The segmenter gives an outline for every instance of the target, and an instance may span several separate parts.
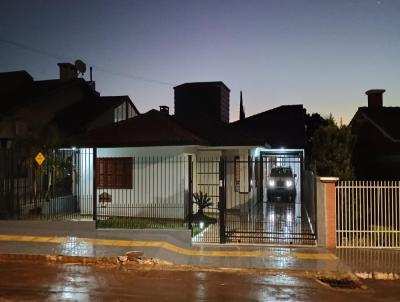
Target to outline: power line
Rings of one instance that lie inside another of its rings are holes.
[[[152,79],[124,72],[119,71],[115,71],[101,66],[92,64],[88,64],[96,70],[105,73],[115,76],[118,76],[128,78],[139,81],[158,84],[162,85],[175,86],[175,84],[168,82],[155,79]],[[0,37],[0,42],[3,43],[8,44],[21,49],[35,53],[52,58],[57,60],[61,60],[74,61],[75,59],[68,57],[63,56],[39,49],[26,44],[14,41]]]

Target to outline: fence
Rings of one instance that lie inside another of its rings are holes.
[[[62,150],[43,152],[45,155],[45,162],[39,166],[32,157],[15,150],[0,150],[0,219],[59,220],[74,219],[83,218],[80,214],[82,208],[87,207],[87,203],[81,202],[78,198],[80,189],[76,184],[76,180],[79,176],[79,164],[77,154],[71,149],[67,150]]]
[[[0,219],[49,220],[97,220],[97,227],[112,228],[188,228],[189,181],[189,156],[137,156],[113,157],[102,154],[98,154],[96,149],[89,148],[75,149],[65,149],[42,151],[45,159],[42,165],[37,164],[31,156],[27,156],[14,150],[0,150]]]
[[[184,156],[118,157],[107,157],[97,154],[95,171],[96,177],[96,185],[97,207],[96,211],[97,226],[102,228],[188,228],[189,188],[190,157]]]
[[[400,181],[340,181],[336,187],[337,231],[337,247],[346,247],[385,248],[400,247]]]
[[[193,242],[295,244],[315,244],[313,198],[308,205],[303,202],[301,157],[270,155],[253,158],[246,156],[207,157],[186,155],[142,156],[132,148],[73,148],[69,149],[43,151],[45,160],[41,166],[31,158],[7,149],[0,152],[0,219],[85,220],[96,220],[97,228],[127,228],[131,229],[160,228],[192,228]],[[277,177],[275,187],[271,187],[271,172],[283,167],[291,175]]]

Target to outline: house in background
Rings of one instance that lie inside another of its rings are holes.
[[[50,129],[55,130],[62,144],[69,137],[88,130],[137,116],[139,112],[128,96],[119,96],[103,97],[95,90],[93,81],[86,81],[82,78],[78,78],[78,73],[74,64],[66,63],[59,63],[60,73],[59,79],[36,81],[25,71],[20,71],[0,73],[0,148],[11,148],[16,140],[30,140],[34,137],[43,137],[50,136]]]
[[[366,91],[368,98],[368,107],[360,107],[350,122],[352,132],[355,137],[355,144],[353,154],[353,160],[355,168],[355,174],[357,179],[366,180],[396,180],[400,179],[400,107],[387,107],[383,106],[383,94],[386,90],[377,89]]]
[[[20,71],[0,73],[0,181],[3,185],[0,189],[0,215],[7,216],[16,211],[20,214],[25,214],[34,211],[42,213],[53,212],[51,202],[44,203],[43,200],[52,201],[59,197],[57,212],[75,209],[77,190],[76,180],[79,176],[74,169],[73,162],[74,153],[73,148],[65,148],[57,152],[47,150],[56,146],[74,146],[70,138],[92,129],[122,121],[139,115],[138,111],[128,96],[101,96],[99,92],[95,90],[95,83],[78,77],[78,71],[75,65],[68,63],[59,63],[60,76],[58,79],[35,81],[30,74],[25,71]],[[35,156],[40,152],[44,154],[44,162],[42,166],[34,161]],[[17,204],[10,201],[10,197],[19,199]]]

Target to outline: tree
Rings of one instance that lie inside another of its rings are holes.
[[[330,122],[328,120],[323,118],[320,114],[316,113],[310,114],[307,113],[305,116],[306,134],[306,140],[305,157],[306,167],[311,170],[315,170],[312,160],[313,139],[315,131],[321,127],[323,126],[327,126]]]
[[[17,153],[16,157],[23,162],[25,167],[32,173],[32,180],[31,194],[35,207],[31,212],[40,214],[44,203],[49,200],[51,194],[53,193],[56,183],[61,187],[62,185],[69,186],[72,180],[70,176],[72,169],[72,164],[71,160],[60,155],[56,150],[61,144],[61,138],[62,136],[57,127],[50,125],[46,125],[46,127],[37,128],[28,135],[17,137],[14,144],[14,149]],[[43,153],[46,159],[42,165],[40,166],[34,162],[34,158],[39,152]]]
[[[352,179],[354,176],[354,169],[352,163],[352,151],[354,143],[354,139],[348,126],[344,125],[338,126],[331,115],[327,120],[327,125],[320,126],[314,133],[312,139],[311,162],[315,164],[314,168],[316,173],[319,175],[330,176],[336,176],[342,179]]]

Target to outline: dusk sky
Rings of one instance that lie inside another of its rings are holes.
[[[141,113],[164,104],[173,108],[173,86],[186,82],[203,81],[223,81],[231,90],[231,122],[239,118],[239,90],[243,91],[244,105],[247,116],[285,104],[303,104],[307,111],[327,115],[331,112],[337,120],[347,123],[359,107],[367,104],[366,89],[385,88],[384,106],[400,106],[400,0],[331,0],[197,1],[49,1],[0,1],[0,71],[26,70],[37,80],[58,78],[57,62],[80,59],[93,67],[97,90],[103,95],[129,95]]]

